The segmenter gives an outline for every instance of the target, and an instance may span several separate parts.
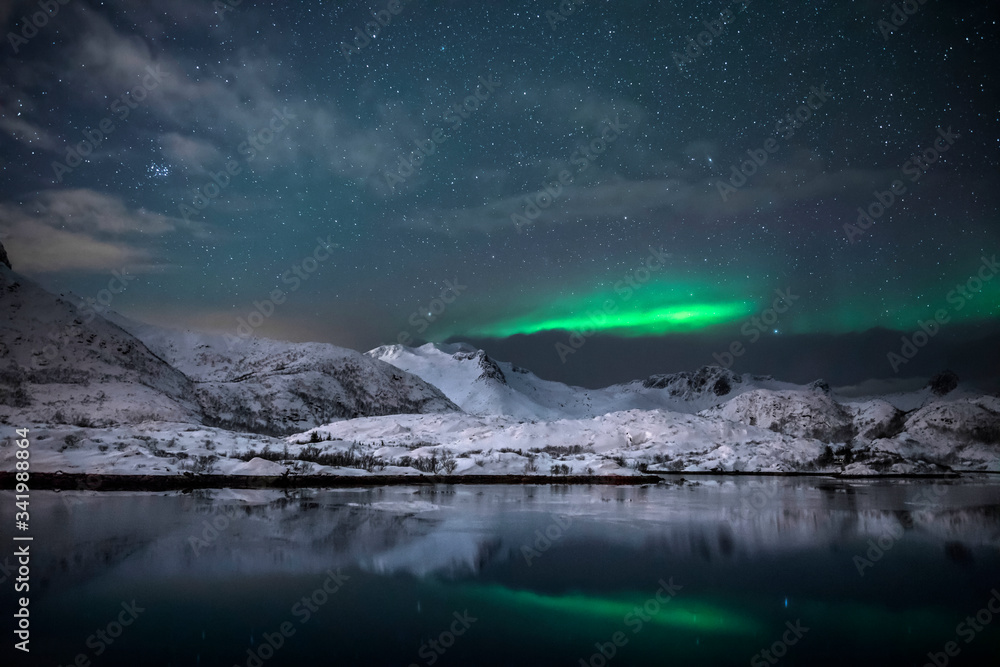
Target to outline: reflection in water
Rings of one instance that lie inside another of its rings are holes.
[[[920,664],[956,637],[956,623],[981,609],[1000,582],[1000,485],[971,481],[842,481],[802,478],[706,478],[647,487],[399,487],[379,489],[267,491],[216,490],[187,493],[32,493],[32,517],[37,534],[32,561],[32,603],[38,664],[70,664],[79,653],[98,663],[86,640],[124,603],[134,599],[147,611],[98,658],[101,665],[243,665],[284,622],[295,630],[262,666],[311,664],[426,665],[429,654],[441,665],[543,665],[584,663],[617,635],[615,662],[638,665],[665,663],[692,665],[744,664],[782,638],[788,627],[809,627],[788,651],[784,664]],[[333,572],[344,572],[347,582],[306,620],[291,612]],[[974,664],[998,651],[1000,620],[961,645],[963,662]],[[464,612],[477,619],[445,653],[427,649]]]
[[[580,595],[554,596],[542,595],[529,591],[517,591],[499,586],[469,588],[465,594],[471,599],[484,598],[489,604],[516,608],[512,613],[522,614],[555,613],[570,616],[587,616],[621,623],[630,629],[641,628],[645,623],[678,629],[695,629],[708,634],[740,634],[752,636],[762,630],[761,625],[750,617],[708,603],[685,599],[681,601],[671,599],[683,589],[679,584],[661,581],[659,589],[650,596],[615,597],[599,598]]]

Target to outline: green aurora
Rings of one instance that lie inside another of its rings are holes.
[[[487,599],[488,604],[515,608],[532,613],[545,614],[554,613],[588,617],[592,619],[626,623],[631,616],[640,621],[643,605],[654,598],[636,595],[616,598],[594,597],[577,594],[558,596],[546,595],[524,590],[515,590],[501,586],[469,587],[465,595]],[[763,626],[749,615],[736,613],[706,602],[690,600],[669,599],[662,604],[657,603],[658,613],[645,615],[649,623],[666,628],[748,636],[761,632]]]
[[[810,626],[822,626],[866,644],[877,645],[889,640],[897,644],[919,646],[925,637],[932,637],[953,626],[954,612],[938,607],[898,609],[857,601],[822,602],[815,600],[798,600],[791,609],[775,606],[773,610],[761,610],[759,601],[719,599],[689,596],[683,591],[676,597],[658,606],[658,611],[640,616],[641,609],[653,597],[636,593],[607,597],[578,594],[549,595],[526,590],[516,590],[499,585],[462,587],[460,594],[463,598],[510,610],[509,617],[523,620],[549,618],[578,619],[610,624],[614,628],[636,632],[647,624],[658,627],[665,632],[708,634],[751,639],[768,636],[786,620],[800,618]]]
[[[832,334],[859,333],[877,327],[906,332],[914,331],[938,313],[944,313],[947,323],[977,323],[997,318],[1000,313],[1000,279],[975,280],[975,272],[966,279],[931,279],[917,291],[918,299],[894,299],[884,290],[859,291],[848,298],[830,299],[828,295],[800,290],[793,284],[768,288],[739,284],[731,280],[674,280],[666,276],[631,288],[620,281],[611,289],[606,285],[564,290],[568,296],[544,296],[531,307],[509,306],[507,316],[478,318],[473,321],[435,329],[435,339],[466,336],[498,337],[553,331],[579,332],[589,336],[591,331],[626,337],[637,337],[703,331],[717,328],[737,334],[743,324],[764,316],[775,304],[777,293],[792,293],[797,297],[776,321],[755,327],[765,331],[775,328],[783,334]],[[949,273],[960,276],[968,267]]]
[[[734,292],[706,282],[661,280],[632,286],[620,281],[610,289],[606,286],[597,287],[583,293],[552,300],[525,313],[487,323],[443,331],[441,337],[456,335],[498,337],[558,330],[575,331],[601,331],[629,337],[647,336],[699,330],[743,319],[756,312],[756,304],[752,301],[724,296],[726,292]]]

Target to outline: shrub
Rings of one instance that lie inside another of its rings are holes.
[[[85,415],[81,414],[75,416],[71,418],[70,423],[79,427],[87,428],[91,428],[97,426],[92,419]]]
[[[258,451],[250,449],[243,453],[235,453],[235,458],[245,461],[257,458],[278,462],[287,460],[310,462],[325,466],[338,467],[348,467],[362,469],[371,472],[384,469],[386,464],[383,460],[369,453],[359,453],[357,446],[353,445],[348,450],[323,453],[318,447],[310,446],[301,449],[297,455],[292,455],[285,452],[271,452],[268,446]]]
[[[0,405],[6,405],[10,407],[17,408],[28,407],[31,403],[31,397],[21,384],[9,389],[0,385]]]
[[[180,464],[179,469],[183,471],[188,471],[194,474],[211,474],[215,469],[215,464],[219,457],[216,455],[213,454],[209,455],[199,455],[188,458],[187,456],[182,458],[188,459]]]
[[[436,474],[438,471],[440,463],[435,451],[428,457],[414,457],[404,456],[396,461],[396,465],[403,467],[411,467],[422,472]]]
[[[833,464],[834,460],[834,454],[832,449],[829,445],[825,445],[820,455],[816,461],[816,465],[821,467]]]
[[[578,445],[566,446],[547,445],[543,448],[536,450],[539,453],[543,453],[548,454],[554,458],[562,457],[570,455],[574,455],[581,454],[585,451],[583,446]],[[501,451],[506,451],[502,449]]]

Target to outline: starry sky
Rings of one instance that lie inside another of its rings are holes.
[[[383,344],[466,340],[550,378],[591,386],[716,363],[796,381],[922,378],[947,366],[969,379],[995,379],[1000,368],[1000,281],[991,260],[1000,250],[1000,138],[995,47],[1000,31],[988,3],[929,0],[898,10],[884,0],[608,2],[410,0],[406,1],[275,3],[252,0],[69,1],[48,17],[37,1],[4,3],[0,121],[0,236],[16,270],[95,305],[160,325],[302,341],[322,341],[364,350]],[[924,322],[932,331],[909,358],[902,349]]]

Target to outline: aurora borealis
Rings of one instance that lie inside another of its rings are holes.
[[[964,377],[988,379],[1000,365],[1000,281],[991,268],[1000,249],[1000,121],[993,49],[1000,32],[988,6],[970,1],[924,3],[903,21],[884,0],[809,3],[715,2],[465,3],[449,0],[379,3],[151,2],[73,0],[36,26],[37,2],[13,2],[2,8],[4,77],[0,90],[0,235],[16,270],[89,303],[157,324],[243,335],[239,323],[258,311],[252,335],[327,342],[363,350],[385,343],[466,340],[548,377],[592,386],[713,363],[713,355],[756,334],[733,370],[771,373],[794,381],[920,377],[950,366]],[[941,310],[948,320],[911,362],[896,370],[885,359]],[[114,272],[132,275],[123,292],[97,303]],[[799,296],[784,313],[765,318],[778,289]],[[554,348],[574,334],[587,340],[569,359]],[[312,260],[318,239],[327,240],[328,260]]]

